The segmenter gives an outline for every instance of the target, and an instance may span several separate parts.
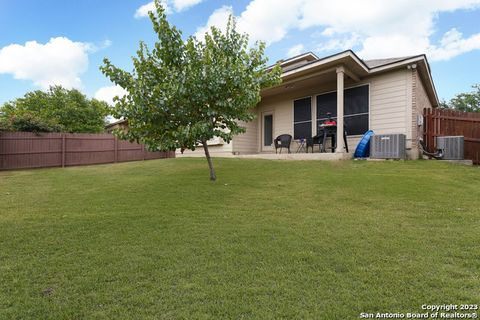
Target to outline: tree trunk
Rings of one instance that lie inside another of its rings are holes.
[[[213,167],[213,163],[208,149],[207,141],[203,140],[202,139],[202,143],[205,153],[209,167],[210,171],[210,180],[212,181],[216,181],[216,176],[215,171]]]

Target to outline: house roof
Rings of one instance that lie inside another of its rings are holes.
[[[282,68],[286,66],[294,64],[300,62],[306,62],[306,63],[318,60],[319,58],[318,56],[311,52],[307,52],[295,56],[290,58],[284,59],[278,61],[274,64],[268,67],[267,66],[267,70],[272,68],[279,63]]]
[[[122,119],[106,124],[105,127],[107,129],[116,125],[119,125],[127,122],[127,120],[125,119]]]
[[[403,60],[408,59],[415,57],[416,56],[407,56],[405,57],[391,58],[381,59],[363,60],[366,65],[370,68],[373,68],[381,66],[390,64],[391,63],[398,62]]]
[[[334,69],[339,66],[345,66],[348,71],[347,75],[356,78],[363,78],[382,73],[389,72],[403,68],[417,68],[425,86],[429,98],[433,106],[438,106],[439,102],[431,74],[431,71],[425,54],[410,56],[391,58],[367,60],[363,60],[356,55],[351,49],[325,57],[319,58],[312,53],[306,53],[289,59],[278,61],[283,70],[282,76],[283,84],[301,77],[305,77],[317,71]],[[309,59],[302,58],[308,56]]]

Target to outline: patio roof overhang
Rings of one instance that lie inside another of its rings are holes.
[[[316,84],[321,84],[329,82],[334,82],[336,78],[336,71],[338,67],[343,67],[346,75],[354,81],[358,81],[363,77],[368,75],[368,68],[364,66],[361,60],[347,51],[339,54],[321,59],[314,60],[296,68],[288,70],[281,75],[282,83],[276,86],[266,89],[262,91],[262,97],[270,96],[282,93],[286,89],[291,89],[294,85],[303,87]]]
[[[283,93],[286,89],[290,89],[294,86],[306,86],[331,82],[335,81],[338,68],[343,68],[343,74],[354,82],[357,82],[365,78],[403,68],[417,68],[422,79],[428,96],[433,106],[438,106],[439,102],[431,74],[430,68],[425,55],[420,55],[398,60],[394,62],[372,67],[370,67],[351,50],[349,50],[320,59],[314,60],[302,65],[284,72],[281,77],[283,82],[276,86],[262,90],[262,97],[268,97]]]

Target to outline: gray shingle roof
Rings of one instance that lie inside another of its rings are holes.
[[[380,59],[364,60],[364,62],[369,68],[373,68],[388,64],[403,60],[408,59],[413,57],[415,56],[404,56],[406,57],[401,57],[384,59]]]

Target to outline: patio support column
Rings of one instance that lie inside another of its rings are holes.
[[[337,121],[336,148],[335,153],[344,153],[344,142],[343,138],[344,130],[344,76],[345,70],[343,66],[339,66],[336,70],[337,76]]]

